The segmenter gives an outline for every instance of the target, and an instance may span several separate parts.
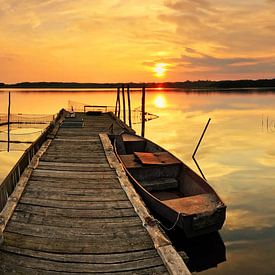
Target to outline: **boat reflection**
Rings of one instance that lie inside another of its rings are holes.
[[[167,232],[166,232],[172,242],[174,246],[178,252],[183,251],[186,253],[189,259],[188,260],[187,265],[191,272],[200,272],[211,268],[216,267],[221,263],[226,261],[226,249],[223,241],[219,233],[217,232],[205,235],[190,239],[184,237],[181,230],[177,229]]]

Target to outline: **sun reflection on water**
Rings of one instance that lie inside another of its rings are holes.
[[[153,102],[155,107],[159,108],[163,108],[167,107],[167,102],[165,96],[161,94],[159,94],[155,97]]]

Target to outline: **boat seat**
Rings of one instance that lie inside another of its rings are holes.
[[[140,141],[144,141],[144,139],[138,136],[133,135],[129,134],[122,134],[122,138],[123,142],[133,142]]]
[[[134,152],[135,157],[144,165],[167,165],[180,164],[181,162],[172,155],[170,153],[163,151],[165,152],[157,152],[153,153],[149,152]]]
[[[172,189],[177,189],[178,187],[178,181],[174,178],[157,178],[159,179],[145,180],[140,181],[140,183],[146,190],[151,191],[158,191]]]
[[[178,175],[180,171],[182,163],[180,161],[176,162],[165,163],[160,165],[145,165],[139,161],[135,155],[133,154],[129,154],[125,155],[120,155],[120,157],[124,165],[129,172],[135,179],[139,181],[148,180],[156,180],[160,178],[176,178]]]
[[[178,212],[188,215],[210,212],[216,211],[215,210],[217,206],[217,201],[216,197],[212,194],[208,193],[204,194],[202,194],[186,197],[165,200],[161,201],[167,206],[173,209]]]
[[[146,143],[146,142],[143,138],[133,135],[127,134],[123,134],[122,136],[122,140],[124,144],[126,151],[127,154],[133,154],[134,151],[144,151]]]

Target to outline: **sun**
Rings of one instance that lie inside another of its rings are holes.
[[[159,77],[164,77],[167,70],[167,65],[169,64],[163,63],[157,63],[153,69],[154,73],[155,71],[155,76],[161,78]]]

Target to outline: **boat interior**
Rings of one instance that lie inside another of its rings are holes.
[[[196,213],[211,212],[215,210],[219,200],[212,188],[200,177],[173,155],[157,145],[139,136],[128,134],[122,134],[116,138],[116,146],[118,155],[126,168],[134,178],[144,189],[169,207],[174,209],[181,213],[191,215]]]

